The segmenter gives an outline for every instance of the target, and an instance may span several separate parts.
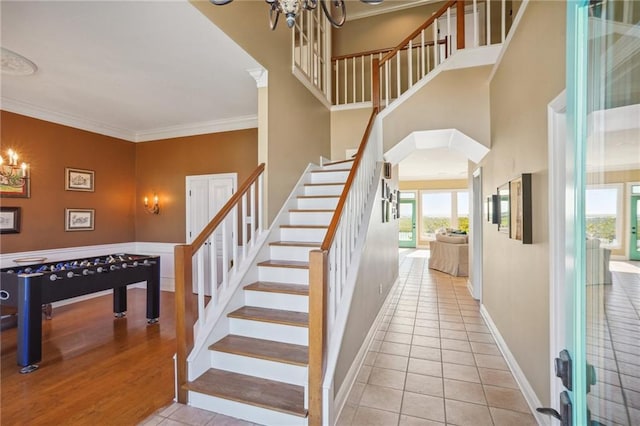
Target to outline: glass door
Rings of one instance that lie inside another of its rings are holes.
[[[620,184],[624,189],[635,180],[640,167],[640,1],[601,1],[569,0],[567,12],[567,201],[566,312],[566,352],[556,360],[557,374],[565,378],[559,413],[563,424],[581,425],[640,425],[640,267],[632,263],[611,261],[612,256],[624,256],[625,242],[603,236],[604,232],[592,232],[596,218],[589,214],[590,205],[599,205],[598,211],[624,215],[632,209],[619,209],[613,203],[614,197],[603,197],[594,201],[595,192],[588,193],[588,188]],[[624,224],[637,222],[637,205],[632,217],[622,218]],[[602,230],[605,222],[596,225]]]
[[[404,248],[415,248],[417,243],[416,238],[416,199],[400,199],[399,206],[399,247]]]
[[[632,195],[630,203],[631,208],[630,215],[630,232],[629,236],[630,242],[629,249],[629,259],[638,261],[640,258],[640,239],[638,239],[638,226],[640,210],[640,195]]]

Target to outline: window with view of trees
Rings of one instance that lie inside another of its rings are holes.
[[[621,208],[621,199],[622,193],[620,185],[606,185],[608,186],[588,187],[586,190],[585,207],[586,225],[586,233],[588,238],[598,238],[603,246],[612,247],[620,247],[621,219],[622,215]]]
[[[469,195],[467,191],[421,191],[420,201],[421,203],[421,239],[433,240],[438,230],[446,228],[455,228],[463,231],[468,232],[469,228]]]

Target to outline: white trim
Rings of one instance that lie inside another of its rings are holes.
[[[92,120],[85,118],[50,110],[49,109],[6,97],[0,98],[1,109],[7,111],[26,116],[83,130],[133,142],[136,138],[136,134],[133,130],[115,127],[105,123]]]
[[[364,102],[350,103],[335,105],[331,106],[331,112],[340,111],[359,109],[370,109],[374,106],[373,105],[371,101],[366,101]]]
[[[364,11],[357,13],[347,15],[347,20],[350,21],[393,12],[420,6],[431,3],[434,3],[434,0],[415,0],[415,1],[396,4],[392,1],[385,2],[380,5],[370,5],[370,7]],[[386,6],[391,4],[394,6]]]
[[[548,129],[549,181],[548,185],[549,249],[549,277],[550,281],[549,290],[549,359],[553,360],[565,346],[565,274],[565,258],[566,254],[565,237],[565,209],[566,137],[566,92],[564,91],[549,103],[547,109]],[[551,361],[549,371],[550,383],[551,407],[559,410],[558,397],[563,389],[561,382],[556,379],[554,365]]]
[[[482,304],[483,280],[483,253],[484,203],[482,171],[482,167],[478,167],[473,171],[469,193],[470,198],[469,224],[470,228],[469,241],[469,245],[471,249],[472,257],[471,277],[473,280],[470,293],[474,299],[479,300]],[[476,195],[476,188],[479,193]],[[476,178],[477,180],[477,188],[476,187]]]
[[[261,67],[257,68],[249,69],[246,71],[255,79],[258,90],[260,88],[268,87],[268,70]]]
[[[504,41],[502,44],[502,49],[489,76],[488,82],[491,82],[500,65],[502,60],[505,53],[508,49],[510,43],[513,38],[517,28],[518,27],[526,9],[529,3],[529,0],[523,0],[514,19],[513,18],[512,24]],[[503,18],[504,20],[504,13]]]
[[[551,424],[549,416],[543,415],[536,411],[536,407],[542,407],[541,403],[513,355],[510,351],[507,344],[504,340],[484,305],[480,305],[480,312],[495,341],[515,379],[518,384],[533,415],[539,425],[547,426]]]
[[[247,129],[258,127],[258,120],[257,115],[250,115],[217,120],[179,125],[153,129],[136,132],[134,142],[141,142],[197,135]]]
[[[331,377],[331,386],[327,388],[327,382],[325,379],[323,400],[333,404],[330,408],[325,404],[323,416],[325,420],[324,424],[334,424],[339,417],[347,401],[347,399],[356,381],[357,376],[364,362],[367,353],[373,341],[382,319],[386,315],[391,300],[400,281],[398,277],[396,281],[390,289],[378,313],[369,330],[344,379],[341,387],[335,394],[335,399],[332,399],[333,392],[333,377]],[[334,413],[336,414],[335,419],[329,416]]]
[[[81,117],[49,110],[45,108],[9,98],[0,98],[1,109],[7,111],[26,116],[87,131],[112,137],[132,142],[141,142],[172,138],[253,128],[258,128],[257,115],[243,116],[211,121],[185,124],[138,131],[116,127],[108,124]]]
[[[640,185],[640,182],[634,181],[632,182],[626,182],[624,198],[627,209],[624,213],[625,218],[624,231],[626,236],[631,236],[631,196],[640,196],[640,194],[632,194],[632,187],[635,186]],[[630,260],[631,250],[631,245],[629,240],[627,239],[624,250],[624,260]]]

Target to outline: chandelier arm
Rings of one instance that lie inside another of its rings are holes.
[[[228,4],[232,2],[234,0],[211,0],[209,1],[215,5],[219,6]]]
[[[319,0],[321,4],[327,18],[333,26],[337,28],[341,27],[344,23],[346,19],[346,7],[345,0]],[[327,1],[331,2],[331,7],[335,8],[337,13],[335,17],[327,5]]]
[[[278,7],[277,6],[277,2],[276,4],[275,2],[271,4],[271,8],[269,10],[269,19],[270,27],[272,31],[276,29],[278,22],[279,17],[280,15],[280,11]]]
[[[303,8],[307,10],[315,10],[317,6],[318,0],[305,0],[303,4]]]

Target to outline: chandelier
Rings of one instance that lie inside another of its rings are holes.
[[[10,148],[7,153],[8,157],[8,162],[5,162],[1,155],[0,158],[0,185],[9,186],[15,188],[19,188],[24,186],[28,177],[27,171],[28,167],[24,162],[20,165],[18,165],[18,154]]]
[[[314,10],[317,6],[319,2],[325,15],[331,24],[337,28],[342,26],[346,19],[346,0],[265,0],[269,8],[269,18],[271,30],[275,30],[280,15],[284,14],[288,28],[292,28],[295,22],[296,17],[301,10]],[[209,0],[215,5],[226,5],[234,0]],[[384,0],[360,0],[368,4],[379,4]]]

